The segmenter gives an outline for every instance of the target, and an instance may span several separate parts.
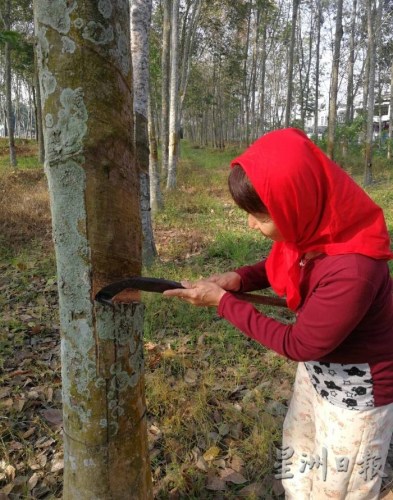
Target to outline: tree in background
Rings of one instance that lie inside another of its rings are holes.
[[[168,132],[169,136],[168,145],[168,172],[166,188],[169,190],[176,188],[176,177],[178,149],[178,140],[177,136],[178,126],[178,111],[179,113],[178,98],[179,94],[178,79],[179,70],[178,65],[178,45],[179,23],[179,0],[172,0],[171,29],[170,60],[170,78],[169,123]]]
[[[327,154],[332,160],[334,157],[335,133],[336,129],[337,113],[337,100],[339,77],[340,54],[341,46],[341,42],[343,34],[342,20],[343,0],[337,0],[336,5],[336,19],[333,56],[330,87],[329,108],[327,138]]]
[[[163,0],[162,5],[163,12],[162,27],[162,46],[161,69],[161,139],[162,161],[162,173],[166,176],[168,172],[169,137],[169,116],[170,94],[170,82],[171,60],[171,27],[172,5],[172,0]]]
[[[139,198],[139,181],[132,141],[133,118],[129,4],[127,0],[112,2],[88,0],[67,3],[37,0],[34,5],[40,81],[42,96],[46,156],[45,167],[50,190],[53,232],[56,254],[60,308],[64,438],[64,500],[97,498],[136,499],[152,498],[146,427],[146,412],[144,392],[142,327],[143,323],[143,308],[136,296],[134,302],[111,306],[94,303],[94,296],[102,286],[131,274],[139,274],[141,269],[141,242]]]
[[[393,90],[392,90],[390,94],[390,104],[389,125],[388,139],[387,158],[391,159],[393,155],[392,156],[393,142]],[[391,89],[393,89],[393,62],[392,61],[391,70]]]
[[[133,71],[133,100],[135,125],[134,130],[137,163],[139,168],[141,209],[142,235],[142,247],[143,263],[148,266],[152,264],[157,256],[151,220],[150,197],[149,154],[148,119],[149,79],[149,35],[151,20],[152,0],[132,0],[131,5],[131,48]]]
[[[153,214],[156,213],[163,208],[163,202],[160,184],[160,176],[158,158],[158,154],[157,137],[155,123],[155,119],[153,111],[153,94],[150,88],[148,107],[148,128],[149,150],[149,165],[150,187],[150,195],[151,209]]]
[[[0,0],[0,29],[7,25],[12,31],[3,31],[0,37],[0,50],[8,41],[8,46],[0,56],[5,64],[0,64],[0,79],[2,68],[4,68],[4,80],[9,83],[3,87],[0,83],[0,116],[4,115],[4,131],[7,136],[9,129],[6,119],[8,113],[6,109],[11,108],[13,128],[9,137],[11,162],[15,155],[15,137],[33,138],[33,134],[39,142],[39,158],[42,163],[44,154],[43,148],[41,124],[39,117],[40,107],[37,102],[39,98],[39,89],[35,76],[33,25],[32,0],[20,0],[16,1]],[[7,98],[3,101],[2,96],[3,91]],[[6,15],[8,8],[10,8],[10,13]],[[2,104],[5,100],[7,105]]]
[[[375,95],[375,89],[376,47],[375,39],[377,16],[377,8],[374,0],[366,0],[367,20],[367,28],[368,40],[367,44],[368,64],[368,81],[366,125],[365,150],[364,161],[364,177],[363,182],[366,187],[371,184],[373,179],[372,172],[372,164],[374,125],[373,126]]]
[[[6,105],[6,116],[8,133],[9,143],[10,163],[12,167],[17,167],[17,161],[15,147],[15,140],[14,136],[15,122],[14,112],[12,104],[11,74],[11,42],[9,39],[5,39],[5,83]],[[4,11],[1,16],[3,27],[6,32],[10,32],[12,24],[11,15],[11,0],[4,0],[2,7]]]
[[[316,37],[317,35],[316,43],[315,66],[315,88],[314,111],[314,138],[318,140],[319,134],[319,125],[318,121],[319,111],[319,90],[320,68],[320,56],[321,34],[321,28],[323,23],[322,8],[322,4],[321,0],[318,0],[315,2],[316,6],[316,10],[315,14],[316,20]]]
[[[296,31],[298,11],[300,0],[293,0],[292,5],[292,14],[291,33],[291,37],[289,46],[288,65],[287,88],[286,108],[285,113],[285,119],[284,126],[289,127],[290,123],[292,104],[293,82],[293,78],[294,55],[296,36]]]

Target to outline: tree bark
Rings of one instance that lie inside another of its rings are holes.
[[[265,91],[266,69],[266,65],[267,53],[266,49],[267,37],[267,20],[263,12],[262,14],[262,22],[263,24],[261,30],[262,30],[261,55],[261,69],[260,99],[260,110],[259,108],[260,115],[259,124],[260,122],[260,127],[259,131],[260,135],[263,135],[265,131]]]
[[[141,237],[139,207],[139,182],[130,132],[133,128],[129,6],[127,0],[112,2],[85,0],[70,3],[36,0],[34,6],[40,80],[44,120],[45,166],[50,191],[53,231],[56,254],[60,310],[64,437],[64,500],[119,499],[152,499],[151,475],[149,466],[143,369],[143,307],[137,294],[129,304],[99,305],[94,298],[100,288],[115,280],[141,272]]]
[[[162,174],[167,177],[168,169],[169,133],[169,118],[170,96],[170,70],[171,66],[170,62],[171,26],[171,22],[172,0],[163,0],[163,30],[162,53],[162,60],[161,65],[162,77],[161,96],[162,94],[161,111],[161,140],[162,162]]]
[[[35,97],[36,111],[35,115],[36,119],[36,133],[38,144],[38,156],[39,162],[43,164],[45,160],[45,150],[43,132],[42,110],[41,93],[39,79],[38,69],[37,54],[37,49],[35,46],[34,51],[34,81]]]
[[[244,52],[243,71],[243,80],[242,87],[243,85],[242,96],[242,107],[241,118],[243,123],[242,128],[242,132],[244,139],[245,146],[249,146],[249,102],[248,104],[249,92],[247,83],[248,75],[247,71],[248,61],[248,56],[250,39],[252,7],[252,2],[249,3],[247,22],[246,40]]]
[[[250,109],[251,113],[250,124],[251,122],[250,135],[248,140],[252,142],[256,139],[256,132],[255,128],[256,124],[256,90],[257,68],[258,53],[259,41],[259,29],[261,14],[261,10],[259,6],[256,6],[255,19],[255,31],[253,48],[252,61],[250,80],[251,105]]]
[[[5,42],[5,80],[6,102],[6,111],[8,130],[9,147],[10,163],[12,167],[17,167],[17,161],[15,147],[15,140],[14,136],[15,126],[15,119],[12,102],[12,91],[11,84],[12,86],[11,73],[11,51],[10,42]],[[4,18],[5,24],[5,28],[8,32],[11,28],[11,0],[6,0],[5,5],[5,13]]]
[[[393,63],[392,61],[391,72],[390,94],[390,99],[389,126],[388,141],[387,158],[391,159],[393,155],[392,156],[393,144]]]
[[[169,123],[169,139],[168,162],[167,190],[171,190],[176,187],[177,177],[177,173],[178,137],[177,133],[178,115],[178,32],[179,0],[172,0],[171,33],[171,59],[170,88],[170,100]]]
[[[294,56],[294,51],[296,36],[296,29],[298,9],[301,0],[293,0],[292,7],[292,15],[291,38],[289,50],[288,73],[288,83],[285,114],[285,119],[284,126],[289,128],[290,124],[291,112],[292,104],[293,84],[292,77],[293,79]]]
[[[356,26],[357,4],[357,0],[353,0],[352,14],[351,19],[350,42],[348,66],[348,76],[347,91],[346,114],[346,124],[349,125],[353,121],[354,117],[354,75],[355,53],[355,32]]]
[[[373,180],[372,170],[373,142],[373,122],[375,98],[375,68],[376,44],[374,39],[375,35],[375,29],[376,11],[374,3],[374,0],[366,0],[367,18],[367,33],[368,37],[367,48],[369,63],[368,93],[367,108],[366,134],[365,141],[364,168],[364,175],[363,182],[366,187],[371,184]]]
[[[155,122],[153,112],[152,93],[150,89],[148,108],[148,125],[149,147],[149,164],[151,208],[154,214],[163,208],[163,202],[160,184],[160,180],[158,164],[158,152],[155,128]]]
[[[142,249],[143,263],[148,267],[152,265],[157,256],[151,218],[150,195],[149,158],[148,115],[149,81],[149,33],[151,20],[152,0],[132,0],[131,5],[131,50],[133,70],[134,109],[136,158],[139,170],[142,232]]]
[[[321,0],[317,0],[316,27],[316,34],[317,38],[316,43],[316,50],[315,81],[315,94],[314,117],[314,135],[315,139],[319,139],[319,123],[318,125],[319,117],[319,85],[320,49],[321,30],[322,22],[322,9]]]
[[[193,43],[194,37],[198,24],[201,8],[201,0],[193,0],[193,9],[187,30],[184,26],[185,32],[180,69],[181,67],[180,74],[181,75],[179,89],[179,102],[180,106],[179,113],[179,119],[180,123],[183,110],[184,99],[185,99],[188,81]]]
[[[337,97],[338,91],[339,69],[340,57],[341,41],[343,34],[342,20],[343,0],[337,0],[336,24],[335,31],[334,49],[332,65],[332,70],[330,88],[330,90],[328,124],[327,141],[327,154],[332,160],[334,157],[335,134],[337,115]]]

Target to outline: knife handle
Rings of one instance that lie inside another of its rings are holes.
[[[253,303],[273,306],[280,307],[287,307],[286,300],[278,297],[272,297],[264,295],[259,295],[247,293],[235,292],[229,292],[235,297],[241,300]]]

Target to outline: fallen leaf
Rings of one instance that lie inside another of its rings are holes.
[[[157,349],[158,346],[159,345],[151,342],[146,342],[144,345],[144,346],[147,351],[151,351]]]
[[[226,461],[223,459],[218,459],[213,462],[213,465],[218,468],[225,469],[226,467]]]
[[[149,427],[149,430],[152,434],[157,435],[161,435],[161,431],[158,427],[153,424]]]
[[[14,481],[13,484],[14,485],[13,489],[14,493],[21,493],[24,491],[28,481],[28,476],[17,476]]]
[[[215,443],[219,441],[220,437],[220,436],[217,432],[211,431],[210,433],[209,431],[208,437],[210,441],[215,442]]]
[[[243,426],[242,422],[238,422],[230,427],[230,436],[235,439],[240,439],[241,437]]]
[[[226,490],[226,486],[225,481],[224,481],[220,478],[219,477],[214,475],[211,475],[207,477],[206,488],[207,489],[211,491],[222,491]]]
[[[187,370],[184,377],[185,382],[192,385],[196,383],[198,378],[198,374],[195,370],[191,369],[187,369]]]
[[[169,495],[168,498],[174,500],[178,500],[180,498],[179,493],[179,491],[177,487],[176,487],[169,491]]]
[[[29,374],[32,372],[25,370],[16,370],[8,374],[9,377],[16,377],[20,375],[24,375]]]
[[[2,387],[4,388],[0,388],[0,399],[2,399],[10,395],[11,391],[12,390],[8,387]]]
[[[36,400],[39,399],[39,395],[37,391],[33,390],[32,390],[27,393],[27,398],[32,400]]]
[[[201,456],[199,458],[196,463],[196,467],[200,470],[204,472],[207,472],[209,468],[208,464],[205,459]]]
[[[27,485],[30,492],[37,484],[40,477],[40,475],[36,473],[34,473],[29,479]]]
[[[26,401],[26,399],[22,398],[16,398],[13,403],[13,407],[16,411],[21,412],[23,409],[25,405]]]
[[[38,470],[45,467],[45,466],[47,462],[47,457],[45,454],[41,454],[37,456],[34,461],[30,461],[29,464],[30,469],[33,470]]]
[[[214,446],[210,448],[204,453],[203,458],[208,462],[213,460],[219,455],[221,450],[216,446]]]
[[[36,325],[36,324],[32,327],[31,332],[32,335],[36,335],[40,333],[41,333],[41,332],[43,329],[44,328],[40,325]]]
[[[8,498],[9,492],[10,494],[14,487],[14,483],[10,483],[0,490],[0,494],[4,495],[7,500],[8,500],[9,496]]]
[[[237,472],[241,472],[243,469],[244,462],[243,461],[239,456],[235,455],[231,458],[230,463],[231,468]]]
[[[176,357],[177,355],[175,351],[171,349],[167,349],[163,351],[162,350],[161,357],[164,359],[172,359]]]
[[[159,454],[160,456],[161,450],[157,448],[153,448],[149,453],[149,456],[151,463]]]
[[[221,436],[226,436],[229,432],[230,429],[228,424],[224,423],[219,426],[218,431]]]
[[[226,468],[226,469],[220,471],[220,477],[225,481],[230,482],[236,484],[243,484],[248,481],[247,480],[244,476],[230,468]]]
[[[288,408],[283,404],[279,402],[273,401],[269,401],[265,406],[265,411],[274,416],[285,416],[287,412]]]
[[[13,400],[10,398],[6,399],[5,399],[1,401],[0,402],[0,408],[11,408],[13,405]]]
[[[48,438],[44,436],[43,438],[39,439],[35,445],[36,448],[47,448],[56,442],[51,438]]]
[[[60,426],[63,422],[63,418],[62,413],[60,410],[56,409],[48,409],[40,412],[43,417],[48,423],[53,425],[54,426]]]
[[[8,446],[10,451],[17,451],[23,449],[23,447],[22,443],[15,441],[11,441]]]
[[[262,483],[256,482],[255,482],[243,488],[239,491],[238,490],[237,495],[240,497],[248,497],[263,498],[264,496],[264,487]]]
[[[61,457],[61,459],[57,459],[52,462],[51,471],[52,472],[57,472],[64,469],[64,461]]]
[[[47,387],[46,394],[46,401],[49,403],[51,403],[53,399],[53,388],[49,387],[48,389]]]
[[[8,479],[8,481],[13,481],[15,477],[15,467],[9,464],[4,469],[4,471]]]

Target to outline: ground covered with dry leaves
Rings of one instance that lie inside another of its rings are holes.
[[[243,336],[210,310],[195,308],[176,300],[169,300],[154,294],[145,294],[145,353],[149,443],[155,498],[191,499],[282,498],[282,485],[274,477],[275,446],[280,443],[281,428],[291,393],[295,364],[279,357]],[[1,173],[0,204],[5,208],[0,214],[0,306],[2,313],[0,320],[0,499],[61,499],[63,463],[60,360],[59,353],[60,338],[54,256],[50,235],[50,218],[45,178],[41,169]],[[183,172],[176,197],[167,199],[166,209],[155,220],[156,237],[160,260],[148,274],[173,279],[194,278],[248,262],[269,250],[247,233],[241,214],[233,208],[224,192],[225,167],[217,167],[207,180],[208,171],[195,170],[195,152],[190,151],[189,159],[182,164]],[[293,321],[289,312],[266,311],[284,321]],[[392,470],[388,463],[384,482],[387,496],[391,483]],[[217,163],[224,162],[223,158],[214,158]],[[393,464],[393,451],[388,460]]]

